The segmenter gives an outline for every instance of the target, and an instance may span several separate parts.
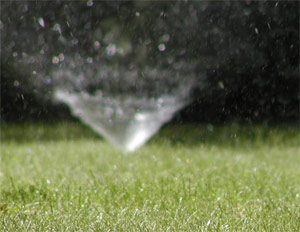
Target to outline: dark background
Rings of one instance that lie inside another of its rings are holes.
[[[63,105],[55,104],[48,98],[42,98],[34,92],[29,82],[26,82],[26,72],[16,69],[13,63],[12,54],[14,50],[26,50],[33,41],[24,41],[26,31],[34,30],[38,33],[43,33],[29,26],[33,17],[43,15],[44,19],[55,22],[66,14],[65,9],[72,8],[73,20],[77,26],[73,33],[80,37],[82,32],[93,31],[93,26],[109,17],[115,19],[127,28],[129,34],[135,42],[149,37],[153,42],[158,40],[156,34],[163,28],[167,28],[174,39],[169,46],[169,54],[173,55],[178,59],[188,61],[192,59],[204,64],[199,72],[206,72],[205,83],[192,91],[193,100],[191,104],[176,115],[174,122],[200,122],[221,123],[232,121],[258,123],[262,122],[279,123],[286,122],[299,123],[299,1],[287,1],[269,2],[265,1],[211,2],[148,2],[141,4],[134,2],[99,2],[94,4],[92,13],[88,11],[86,2],[71,3],[65,2],[1,2],[1,123],[12,122],[24,122],[40,120],[53,121],[64,119],[73,120],[67,107]],[[137,10],[142,16],[147,14],[148,20],[143,23],[138,23],[136,17]],[[148,62],[155,64],[159,58],[154,49]],[[49,37],[49,46],[57,46],[56,37]],[[89,21],[93,22],[91,28],[85,29],[85,22]],[[81,48],[87,46],[84,39]],[[184,54],[179,53],[182,49],[186,50]],[[180,12],[173,10],[179,6]],[[17,42],[12,46],[12,40]],[[199,82],[204,81],[199,78]]]

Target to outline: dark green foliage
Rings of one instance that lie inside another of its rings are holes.
[[[53,2],[4,2],[1,6],[1,111],[3,120],[12,120],[30,118],[56,118],[59,108],[55,108],[50,101],[54,82],[40,85],[32,74],[33,70],[43,70],[46,79],[51,73],[51,57],[61,52],[85,57],[90,56],[104,63],[125,67],[132,65],[142,70],[144,66],[151,66],[160,69],[172,69],[175,64],[185,63],[179,70],[187,75],[196,76],[193,103],[177,117],[182,121],[219,121],[239,119],[249,121],[299,121],[299,2],[274,1],[184,2],[94,2],[93,7],[88,7],[86,2],[73,2],[58,1]],[[93,43],[98,37],[101,44],[107,45],[108,34],[115,43],[130,41],[132,48],[124,59],[117,57],[109,58],[94,52]],[[23,64],[12,53],[17,52],[19,57],[24,53],[38,55],[42,46],[46,53],[36,62]],[[169,36],[164,53],[158,50],[157,45],[162,42],[164,34]],[[102,81],[86,88],[104,88],[108,81]],[[37,21],[41,16],[45,22],[45,28],[41,27]],[[57,23],[60,25],[63,37],[54,28]],[[66,45],[65,41],[76,41],[76,45]],[[156,85],[167,85],[162,78]],[[61,115],[66,115],[68,110],[64,109]],[[139,87],[130,91],[141,91]],[[153,83],[148,83],[151,89]],[[78,72],[82,68],[78,65]],[[121,81],[119,87],[123,85]]]

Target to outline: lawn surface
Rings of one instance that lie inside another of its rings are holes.
[[[167,125],[146,145],[134,153],[124,153],[117,150],[86,127],[76,123],[59,123],[53,124],[1,125],[0,183],[0,231],[285,231],[300,231],[300,173],[299,130],[297,126],[278,126],[274,127],[254,126],[240,126],[233,124],[224,126],[190,125]]]

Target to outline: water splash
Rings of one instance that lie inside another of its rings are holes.
[[[56,99],[67,104],[70,108],[73,115],[77,117],[83,122],[92,128],[96,132],[104,137],[115,146],[120,149],[131,152],[136,150],[149,140],[160,128],[162,125],[170,120],[176,112],[183,108],[188,102],[188,94],[191,86],[187,86],[179,88],[177,93],[172,95],[163,95],[155,98],[143,97],[138,98],[131,95],[121,95],[117,96],[111,95],[105,95],[99,90],[93,95],[83,91],[79,92],[72,92],[61,89],[56,90],[54,95]]]
[[[51,73],[54,90],[54,98],[59,101],[64,103],[70,107],[72,114],[78,118],[100,135],[104,137],[116,147],[123,150],[130,151],[134,151],[147,142],[160,128],[165,123],[172,119],[173,115],[189,103],[189,95],[190,91],[194,85],[194,78],[193,74],[184,71],[194,68],[194,64],[178,63],[169,66],[167,70],[160,67],[152,67],[148,66],[138,67],[134,65],[127,67],[123,64],[113,63],[107,64],[100,62],[87,63],[79,58],[65,57],[64,64],[64,68],[59,69]],[[81,64],[79,69],[77,68],[79,63]]]
[[[19,76],[14,85],[19,88],[30,91],[42,101],[47,101],[54,95],[55,99],[68,105],[74,115],[117,147],[129,151],[133,151],[139,148],[157,132],[163,124],[170,120],[176,112],[183,108],[189,101],[189,93],[193,83],[197,82],[202,74],[203,60],[211,65],[208,59],[194,59],[194,48],[191,58],[181,33],[175,36],[169,25],[165,21],[172,12],[160,12],[160,19],[154,17],[149,28],[139,23],[147,14],[136,11],[125,11],[124,16],[128,13],[128,20],[119,19],[119,12],[109,18],[101,5],[91,0],[87,0],[84,4],[80,3],[72,4],[66,3],[62,5],[67,9],[60,17],[46,18],[41,16],[48,7],[50,14],[54,9],[61,10],[62,4],[45,5],[33,4],[33,14],[37,13],[36,19],[33,24],[31,15],[18,11],[10,21],[6,21],[0,28],[5,36],[4,41],[11,41],[3,49],[4,58],[3,63],[10,64],[11,69],[18,70]],[[185,20],[184,30],[190,27],[194,35],[195,24],[193,20]],[[83,6],[88,8],[88,13],[81,17],[73,17],[73,12],[81,12]],[[11,4],[7,4],[3,13],[8,19],[13,16],[8,14]],[[177,18],[177,9],[179,5],[174,8],[173,17],[169,24],[174,25],[173,19]],[[107,9],[114,13],[115,7],[108,4]],[[123,30],[126,25],[133,27],[128,30]],[[94,18],[103,18],[100,23]],[[135,12],[137,17],[130,17]],[[8,33],[14,30],[18,33]]]

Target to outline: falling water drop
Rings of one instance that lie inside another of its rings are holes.
[[[108,56],[112,56],[115,55],[116,51],[117,53],[117,48],[116,44],[110,43],[106,48],[106,53]]]
[[[38,18],[38,22],[40,25],[40,26],[44,28],[45,27],[45,23],[43,18],[41,17],[42,18]]]
[[[55,56],[53,56],[52,59],[52,63],[54,64],[58,64],[59,62],[59,57]]]
[[[166,42],[168,42],[170,39],[170,35],[169,34],[165,34],[161,37],[161,41]]]
[[[87,6],[91,7],[92,5],[93,7],[93,0],[88,0],[87,2]]]
[[[95,49],[99,49],[100,47],[101,46],[99,41],[95,41],[94,43],[94,47]]]
[[[92,57],[88,57],[86,60],[87,63],[92,64],[93,62],[93,58]]]
[[[59,61],[64,61],[65,57],[64,59],[64,54],[62,53],[60,53],[58,57],[59,59]]]
[[[161,43],[161,45],[160,43],[158,47],[159,51],[165,51],[166,49],[166,48],[165,44]]]
[[[20,82],[17,80],[14,81],[14,86],[17,87],[19,87],[20,86]]]

